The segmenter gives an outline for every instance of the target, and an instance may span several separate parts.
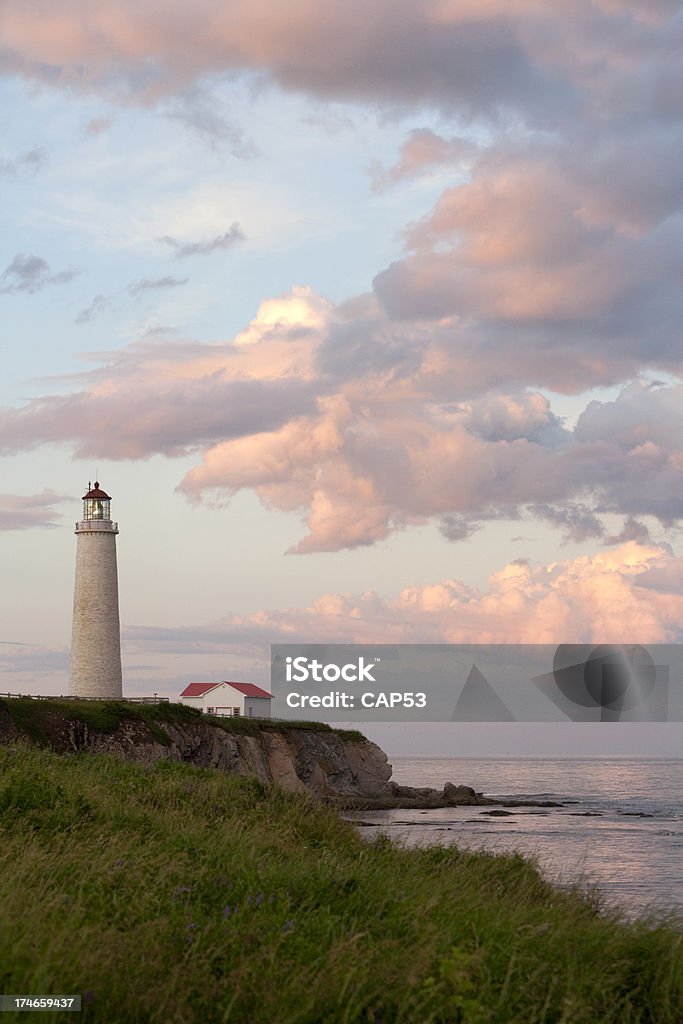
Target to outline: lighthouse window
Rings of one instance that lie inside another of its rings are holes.
[[[110,518],[110,501],[101,499],[87,499],[84,503],[84,518],[87,520],[105,520]]]

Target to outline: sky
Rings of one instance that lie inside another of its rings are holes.
[[[0,9],[0,316],[3,362],[0,390],[1,691],[67,693],[75,541],[73,529],[88,482],[100,479],[120,526],[118,546],[125,693],[177,695],[188,681],[229,678],[268,682],[270,642],[683,643],[683,370],[681,260],[683,248],[683,7],[672,0],[422,0],[290,0],[123,1],[96,5],[80,0],[5,0]],[[612,732],[608,744],[668,754],[683,748],[680,728]],[[389,752],[429,753],[435,738],[383,729]],[[483,730],[445,746],[470,753],[503,748]],[[576,725],[569,745],[579,753],[605,746]],[[506,741],[519,754],[536,748],[519,730]]]

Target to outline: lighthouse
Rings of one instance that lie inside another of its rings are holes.
[[[118,523],[112,521],[110,512],[111,498],[96,481],[83,497],[83,518],[75,524],[77,547],[73,611],[70,682],[70,695],[95,699],[114,699],[122,697],[122,684],[116,543]]]

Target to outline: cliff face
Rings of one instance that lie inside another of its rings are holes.
[[[10,701],[0,701],[0,742],[10,742],[24,737],[66,754],[84,751],[110,754],[124,759],[150,763],[163,759],[225,770],[240,775],[254,776],[295,792],[311,791],[321,796],[376,797],[386,790],[392,769],[383,751],[375,743],[333,731],[267,726],[247,734],[233,733],[206,719],[177,722],[161,719],[151,725],[141,717],[123,715],[111,731],[98,730],[81,718],[73,718],[55,702],[32,702],[33,721],[27,720],[26,701],[22,701],[22,714],[17,714]]]

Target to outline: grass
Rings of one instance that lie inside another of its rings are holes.
[[[597,912],[594,898],[560,891],[544,882],[532,864],[516,855],[494,856],[448,848],[402,849],[384,840],[370,844],[325,806],[256,781],[164,761],[149,767],[100,755],[63,756],[20,743],[0,749],[0,991],[7,993],[83,993],[85,1022],[287,1024],[681,1024],[683,1020],[683,935],[670,926],[626,922]]]
[[[227,718],[202,714],[199,709],[178,703],[136,704],[120,701],[71,701],[59,698],[35,700],[28,698],[5,698],[0,700],[0,708],[6,709],[15,725],[25,736],[43,745],[50,745],[59,726],[64,720],[83,722],[94,732],[114,733],[124,719],[143,721],[162,745],[170,746],[171,740],[163,727],[165,723],[181,726],[186,724],[209,723],[233,734],[254,735],[265,729],[284,733],[293,729],[335,733],[350,741],[366,742],[365,737],[356,730],[336,729],[326,724],[308,721],[278,721],[241,717]]]

